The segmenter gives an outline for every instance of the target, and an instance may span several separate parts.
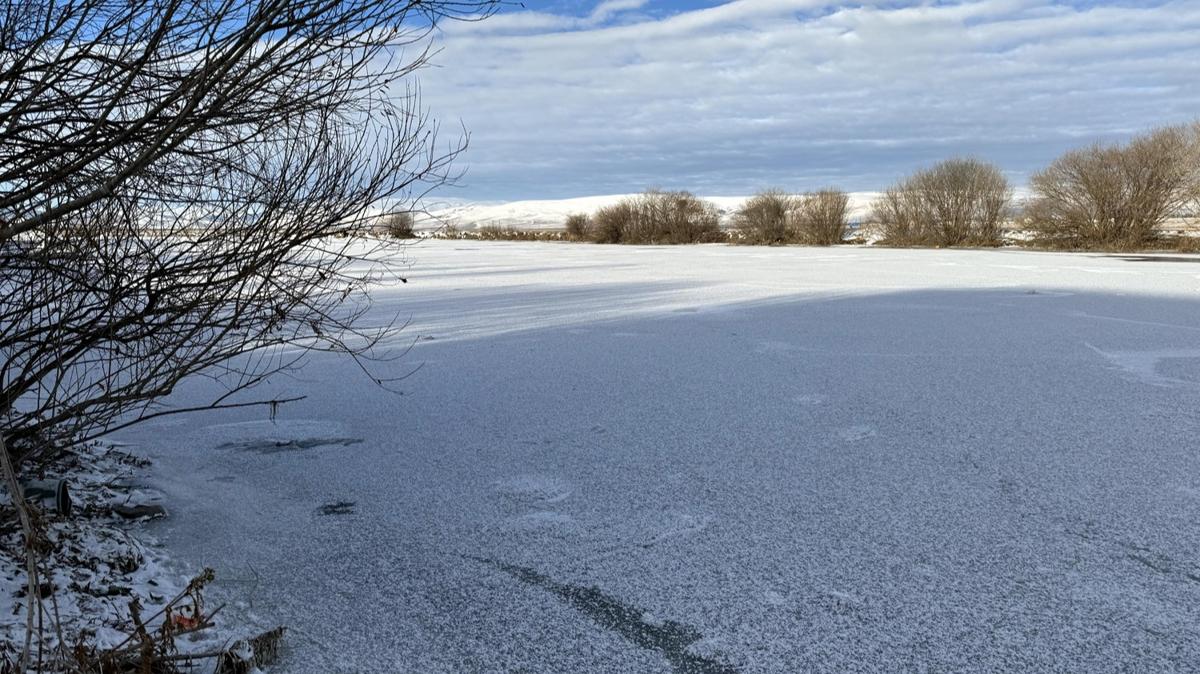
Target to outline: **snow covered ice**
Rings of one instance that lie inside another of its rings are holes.
[[[264,392],[308,396],[270,418],[253,409],[166,419],[119,434],[153,457],[156,485],[166,493],[173,517],[150,526],[180,563],[215,567],[229,616],[264,627],[290,626],[279,672],[1190,671],[1200,663],[1200,415],[1200,262],[1196,258],[1013,251],[611,246],[426,240],[408,248],[408,282],[376,293],[378,316],[412,318],[396,346],[416,345],[384,374],[410,374],[398,396],[377,389],[347,360],[326,355]],[[208,381],[182,386],[178,402],[205,394]]]

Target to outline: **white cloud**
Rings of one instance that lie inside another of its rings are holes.
[[[584,18],[514,11],[477,24],[447,25],[435,69],[421,74],[426,101],[441,118],[461,118],[472,133],[464,195],[485,198],[537,198],[634,191],[649,184],[733,194],[772,184],[800,190],[832,182],[851,189],[876,189],[918,165],[954,153],[974,153],[997,161],[1018,179],[1081,138],[1110,138],[1162,123],[1181,121],[1200,112],[1200,5],[1186,0],[1151,6],[1110,5],[1074,7],[1037,0],[982,0],[952,4],[876,2],[830,3],[813,0],[745,0],[656,18],[643,15],[643,0],[607,0]]]
[[[588,18],[591,23],[596,24],[600,23],[622,12],[641,8],[646,4],[647,0],[605,0],[594,8]]]

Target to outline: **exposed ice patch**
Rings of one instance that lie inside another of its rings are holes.
[[[877,430],[871,425],[860,424],[841,429],[837,431],[837,436],[841,441],[850,443],[854,442],[858,442],[878,435]]]
[[[1172,388],[1182,386],[1195,386],[1200,382],[1196,379],[1200,374],[1200,349],[1166,349],[1142,351],[1105,351],[1085,342],[1087,347],[1107,360],[1113,365],[1147,384],[1161,387]]]
[[[1200,327],[1166,322],[1142,320],[1120,317],[1094,314],[1082,311],[1070,311],[1067,315],[1078,318],[1085,318],[1100,321],[1112,322],[1156,328],[1165,328],[1188,331],[1196,331],[1200,332]]]
[[[211,445],[219,449],[253,452],[265,455],[330,447],[344,448],[362,443],[363,438],[351,436],[340,422],[309,419],[283,419],[279,420],[261,420],[213,425],[205,427],[203,431]]]
[[[231,449],[262,454],[272,454],[334,446],[347,447],[364,442],[361,438],[338,437],[294,438],[290,439],[268,438],[229,442],[218,446],[217,449]]]
[[[319,507],[317,511],[319,515],[327,516],[336,515],[349,515],[355,513],[356,502],[340,500],[339,501],[327,503]]]
[[[503,572],[523,583],[550,592],[592,620],[600,627],[614,632],[641,648],[657,652],[680,674],[732,674],[739,670],[723,661],[720,648],[692,626],[670,620],[661,620],[641,609],[605,593],[596,587],[587,587],[559,582],[533,569],[482,558],[471,558]]]
[[[1034,289],[1029,289],[1018,295],[1022,297],[1057,298],[1073,296],[1077,293],[1071,292]]]

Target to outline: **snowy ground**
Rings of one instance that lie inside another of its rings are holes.
[[[150,454],[173,515],[153,528],[183,564],[216,566],[233,617],[291,626],[282,672],[364,672],[1195,671],[1200,656],[1200,258],[987,251],[620,246],[424,241],[410,249],[410,283],[379,293],[379,310],[413,316],[406,338],[423,337],[395,372],[419,366],[398,397],[375,389],[341,359],[323,357],[279,388],[310,397],[281,410],[275,423],[253,410],[165,421],[121,434]]]

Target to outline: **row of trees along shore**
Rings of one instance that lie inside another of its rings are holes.
[[[1020,234],[1019,242],[1038,247],[1066,249],[1132,249],[1158,245],[1190,249],[1200,247],[1200,239],[1165,235],[1168,224],[1176,220],[1183,222],[1200,218],[1200,123],[1162,127],[1120,144],[1095,144],[1067,152],[1030,178],[1028,199],[1017,202],[1012,186],[998,166],[976,158],[952,158],[911,174],[885,190],[874,203],[863,225],[881,244],[897,246],[996,246],[1004,244],[1007,232]],[[845,242],[851,231],[848,193],[833,187],[799,195],[772,188],[750,197],[732,216],[733,229],[722,230],[717,206],[686,191],[649,190],[587,214],[569,215],[562,232],[529,232],[510,227],[485,227],[473,233],[452,231],[451,236],[490,239],[561,239],[602,243],[667,244],[726,242],[765,245],[793,244],[828,245]]]

